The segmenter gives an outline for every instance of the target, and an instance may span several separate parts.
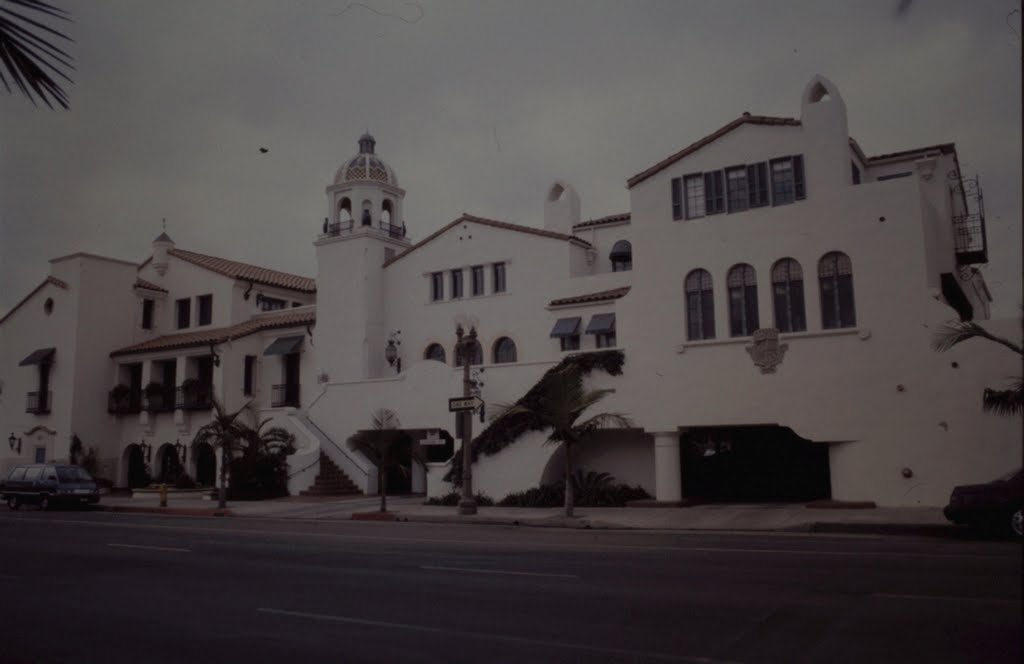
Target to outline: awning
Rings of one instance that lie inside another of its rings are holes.
[[[275,355],[285,355],[298,352],[304,338],[304,336],[300,335],[298,336],[284,337],[278,338],[267,347],[263,354],[264,356]]]
[[[577,335],[581,319],[580,317],[573,317],[558,319],[550,334],[551,338],[557,338],[568,337]]]
[[[44,348],[36,350],[19,363],[19,366],[39,365],[52,363],[56,349],[51,347],[52,348]]]
[[[604,314],[598,314],[593,316],[585,331],[586,334],[607,334],[615,331],[615,313],[606,313]]]

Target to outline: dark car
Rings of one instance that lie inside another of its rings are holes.
[[[944,509],[945,517],[956,524],[967,524],[978,527],[1008,531],[1018,539],[1024,536],[1024,471],[1019,469],[990,482],[982,484],[957,486],[953,490],[948,504]]]
[[[98,486],[89,473],[79,466],[52,464],[28,464],[16,466],[0,485],[0,494],[11,509],[17,509],[23,504],[36,503],[44,510],[59,504],[94,504],[99,502]]]

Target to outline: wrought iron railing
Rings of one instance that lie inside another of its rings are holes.
[[[137,413],[142,410],[142,394],[141,390],[125,392],[112,390],[108,395],[108,412],[114,414],[128,414]]]
[[[174,386],[163,386],[159,390],[151,391],[147,391],[144,396],[144,406],[147,411],[152,412],[167,412],[175,410],[175,390]]]
[[[26,413],[35,414],[46,414],[50,412],[52,397],[52,392],[37,392],[27,392],[26,409]]]
[[[271,399],[271,407],[300,407],[299,397],[300,393],[300,385],[293,383],[288,383],[272,386]]]
[[[212,408],[213,404],[213,390],[212,385],[196,384],[191,386],[181,386],[177,388],[177,392],[176,407],[185,410],[202,410]]]
[[[353,228],[353,220],[343,221],[329,222],[324,224],[323,229],[322,238],[337,236],[344,232],[351,232]]]
[[[955,184],[951,185],[950,192],[953,197],[954,210],[963,212],[952,217],[955,251],[958,264],[967,265],[988,262],[987,251],[987,239],[983,195],[979,178],[952,178],[959,173],[955,171],[950,175]]]
[[[389,235],[390,237],[400,239],[405,237],[406,231],[405,226],[398,226],[382,221],[379,224],[380,229]]]

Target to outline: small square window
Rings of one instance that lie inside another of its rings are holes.
[[[471,280],[472,296],[484,295],[484,267],[481,265],[471,267]]]
[[[201,326],[210,325],[212,322],[212,294],[208,294],[197,297],[197,325]]]
[[[573,335],[560,337],[561,351],[574,351],[580,349],[580,336],[577,334]]]
[[[149,298],[143,300],[142,317],[141,327],[148,330],[153,328],[153,316],[155,303],[153,299],[147,299]]]
[[[46,463],[46,447],[36,447],[34,453],[34,463]]]
[[[440,301],[444,299],[444,294],[443,273],[439,272],[436,272],[431,274],[431,301]]]
[[[191,300],[187,298],[176,300],[177,326],[178,329],[188,328],[191,324],[190,320],[191,314]]]
[[[617,343],[615,331],[607,333],[603,333],[595,335],[596,348],[614,348]]]
[[[493,292],[497,293],[506,292],[506,267],[504,262],[493,264]]]
[[[461,269],[451,270],[451,298],[461,298],[463,294],[463,272]]]

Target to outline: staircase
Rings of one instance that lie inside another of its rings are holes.
[[[300,492],[300,496],[332,496],[358,494],[362,493],[358,487],[331,459],[321,452],[319,457],[320,469],[312,486],[308,489]]]

